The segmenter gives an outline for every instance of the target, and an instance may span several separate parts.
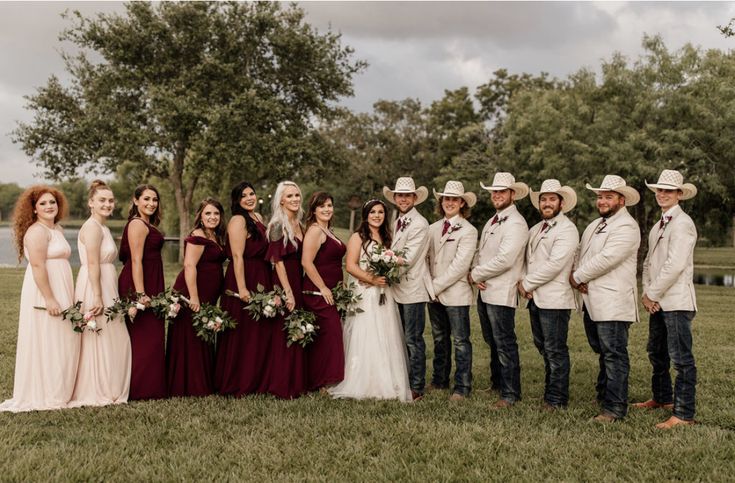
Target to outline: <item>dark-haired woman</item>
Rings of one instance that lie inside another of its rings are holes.
[[[214,374],[214,348],[208,343],[198,337],[192,325],[192,314],[199,311],[202,304],[215,304],[220,295],[223,282],[222,263],[226,260],[223,247],[225,239],[225,228],[223,208],[219,201],[212,198],[205,198],[198,207],[194,223],[194,229],[185,241],[184,266],[172,288],[187,297],[189,301],[188,307],[183,303],[178,315],[168,330],[167,370],[168,392],[170,397],[199,396],[207,396],[214,392],[213,380]]]
[[[234,329],[223,333],[218,341],[215,375],[215,387],[219,393],[238,397],[255,392],[262,383],[268,356],[272,320],[266,319],[256,322],[245,308],[250,301],[251,296],[261,284],[267,292],[272,289],[270,264],[265,258],[268,245],[265,226],[259,214],[255,211],[258,205],[258,199],[253,186],[247,182],[241,182],[231,191],[231,208],[232,216],[227,227],[227,237],[226,254],[230,261],[225,274],[224,290],[238,296],[222,295],[221,306],[239,324]]]
[[[88,194],[88,203],[91,215],[81,228],[78,237],[78,248],[81,264],[77,277],[75,292],[75,299],[82,302],[81,308],[84,313],[91,311],[95,316],[94,321],[100,332],[85,330],[81,335],[81,353],[74,393],[70,406],[98,406],[125,403],[128,399],[131,369],[131,351],[130,338],[122,316],[108,322],[103,314],[104,308],[113,304],[114,299],[118,297],[117,271],[114,265],[118,253],[116,244],[106,223],[115,206],[114,193],[104,181],[96,180],[91,183]]]
[[[380,288],[387,286],[385,277],[379,277],[367,271],[361,266],[361,262],[369,261],[374,245],[391,246],[391,237],[386,220],[386,206],[381,200],[370,200],[362,208],[362,223],[348,241],[346,260],[346,269],[356,282],[357,293],[363,295],[359,305],[363,312],[346,318],[344,332],[345,357],[346,361],[344,381],[328,390],[334,398],[361,398],[396,399],[406,402],[413,401],[408,379],[406,346],[397,307],[390,290],[386,290],[387,303],[380,305]]]
[[[164,276],[161,252],[164,242],[164,236],[157,228],[161,218],[160,196],[157,189],[151,185],[146,184],[136,187],[128,217],[128,222],[124,228],[121,241],[119,258],[124,265],[118,279],[118,290],[121,297],[146,305],[150,302],[150,297],[158,294],[164,290]],[[165,370],[165,322],[156,317],[150,310],[132,310],[132,320],[127,320],[132,352],[131,378],[129,400],[156,399],[165,398],[167,394]]]
[[[332,196],[324,192],[315,192],[309,200],[306,225],[307,229],[303,242],[302,264],[305,274],[303,285],[304,301],[304,308],[315,314],[319,328],[319,333],[314,342],[306,347],[307,367],[307,389],[313,391],[342,382],[344,374],[344,355],[342,323],[333,298],[332,289],[343,281],[342,262],[346,249],[344,245],[330,229],[334,211]]]
[[[71,249],[58,224],[67,212],[67,203],[63,193],[49,186],[32,186],[24,191],[17,200],[13,214],[13,230],[19,257],[25,256],[28,262],[21,290],[16,358],[15,365],[13,397],[0,404],[0,411],[15,412],[66,408],[72,396],[80,352],[80,336],[72,330],[71,324],[60,317],[61,311],[73,305],[74,288],[69,258]]]

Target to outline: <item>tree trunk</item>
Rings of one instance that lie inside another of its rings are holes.
[[[732,246],[735,247],[735,212],[732,216],[732,238],[733,236],[732,242]]]
[[[178,261],[183,263],[184,251],[184,240],[190,231],[190,223],[189,216],[191,205],[191,200],[193,189],[185,188],[183,176],[186,150],[182,142],[178,141],[176,144],[172,168],[169,175],[169,179],[174,189],[175,200],[179,221],[179,250]]]

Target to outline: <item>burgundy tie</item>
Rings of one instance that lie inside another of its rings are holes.
[[[544,221],[544,222],[541,229],[541,233],[543,233],[547,230],[548,226],[549,226],[547,222]]]
[[[396,232],[398,232],[402,230],[402,221],[399,217],[396,222]]]
[[[446,235],[447,231],[448,231],[450,226],[450,222],[447,220],[445,220],[443,226],[442,232],[442,236]]]
[[[492,226],[498,222],[498,215],[496,214],[493,218],[491,222],[491,226]]]

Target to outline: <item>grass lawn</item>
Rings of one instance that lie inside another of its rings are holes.
[[[695,248],[694,259],[695,266],[703,266],[725,268],[735,269],[735,248],[731,247],[718,247],[716,248]]]
[[[699,372],[697,426],[662,433],[653,425],[669,417],[665,411],[632,411],[624,422],[601,426],[588,420],[596,414],[593,385],[597,370],[597,358],[588,347],[579,315],[572,315],[569,338],[572,363],[570,409],[550,414],[540,410],[544,366],[532,343],[526,310],[517,311],[517,329],[521,354],[524,399],[508,412],[493,412],[488,409],[498,396],[481,390],[489,386],[487,346],[482,342],[477,316],[473,314],[474,392],[463,404],[449,404],[447,392],[431,392],[418,404],[406,404],[390,401],[337,401],[315,394],[293,401],[281,401],[270,397],[175,399],[153,402],[137,402],[120,406],[18,414],[0,413],[0,479],[5,480],[395,480],[594,480],[601,481],[732,480],[735,470],[735,378],[735,336],[731,318],[735,308],[735,289],[699,286],[698,293],[700,312],[694,322],[695,351]],[[23,270],[0,268],[0,400],[11,397],[17,328],[18,303]],[[645,352],[647,322],[633,325],[630,335],[631,372],[630,400],[637,401],[649,398],[650,367]],[[169,283],[177,270],[170,265],[166,271]],[[431,355],[431,337],[427,326],[426,337]]]

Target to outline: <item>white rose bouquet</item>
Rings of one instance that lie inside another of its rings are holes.
[[[389,249],[380,244],[374,244],[369,257],[365,262],[365,269],[377,276],[385,277],[389,286],[400,282],[401,274],[401,267],[398,262],[399,257],[405,257],[406,249],[395,251]],[[384,288],[380,287],[380,295],[379,304],[384,305],[386,301]]]
[[[266,292],[264,287],[258,283],[255,293],[251,293],[250,303],[245,307],[256,321],[262,318],[273,318],[279,315],[284,315],[286,310],[285,305],[285,294],[282,288],[276,285],[272,291]]]
[[[77,301],[75,304],[62,311],[61,314],[62,320],[68,320],[71,322],[73,331],[81,333],[86,329],[98,333],[102,330],[97,326],[94,314],[91,310],[84,313],[81,312],[82,301]],[[46,307],[34,306],[35,309],[42,310],[46,310]]]
[[[287,346],[290,347],[293,343],[297,343],[303,347],[305,347],[314,340],[316,333],[319,328],[315,323],[317,317],[312,313],[302,309],[296,309],[285,318],[284,327],[287,337]]]
[[[207,343],[214,344],[216,339],[217,334],[226,330],[235,328],[238,323],[219,307],[209,304],[202,304],[199,311],[192,314],[192,324],[198,337]]]

